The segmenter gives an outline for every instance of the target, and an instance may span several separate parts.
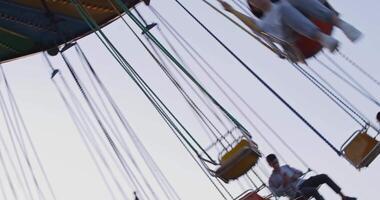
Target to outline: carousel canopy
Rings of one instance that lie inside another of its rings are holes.
[[[81,17],[74,4],[69,0],[0,0],[0,62],[8,61],[23,56],[53,48],[91,33],[91,29]],[[110,2],[116,0],[78,0],[82,6],[100,26],[104,26],[117,18],[118,14]],[[123,0],[126,5],[130,8],[136,5],[141,0]]]

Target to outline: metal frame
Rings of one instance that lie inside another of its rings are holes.
[[[211,175],[220,179],[221,178],[216,175],[216,171],[222,166],[220,162],[222,156],[233,149],[238,143],[244,139],[248,141],[249,143],[249,147],[246,147],[252,150],[260,157],[262,156],[261,152],[259,151],[258,146],[255,142],[252,141],[250,135],[243,130],[237,126],[236,126],[226,132],[227,133],[223,135],[211,144],[206,148],[205,149],[206,152],[216,147],[221,141],[226,140],[229,135],[233,135],[233,133],[237,130],[242,134],[233,139],[233,141],[228,146],[218,153],[217,157],[218,161],[207,159],[202,156],[202,154],[198,155],[199,159],[201,160],[204,167],[209,171]],[[211,165],[215,166],[213,167],[209,166]],[[225,180],[221,179],[221,180],[225,182]]]
[[[345,150],[350,143],[356,138],[356,136],[362,133],[366,133],[368,136],[367,132],[369,128],[369,126],[367,123],[363,128],[354,132],[342,145],[340,149],[341,155],[352,165],[357,169],[359,170],[364,167],[368,167],[369,165],[376,157],[380,152],[380,143],[378,140],[377,143],[367,155],[363,158],[361,160],[359,164],[354,163],[349,159],[345,156]],[[376,139],[376,137],[371,137],[374,139]],[[375,154],[376,156],[373,155]]]
[[[246,190],[242,193],[233,199],[234,200],[242,200],[240,199],[248,194],[253,192],[257,194],[262,190],[265,188],[267,188],[267,186],[263,184],[264,185],[262,185],[255,190],[250,189]],[[273,196],[272,192],[271,194],[270,194],[263,196],[262,197],[262,198],[267,199],[269,199],[273,197],[277,200],[278,198]]]
[[[263,32],[259,33],[259,34],[268,44],[272,49],[271,50],[277,54],[280,58],[284,58],[288,60],[288,61],[292,63],[296,63],[300,62],[302,63],[306,63],[305,59],[303,55],[299,49],[294,45],[273,35]],[[279,47],[275,44],[279,44],[282,48]]]

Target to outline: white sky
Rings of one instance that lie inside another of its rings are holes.
[[[102,200],[110,198],[92,161],[50,78],[49,70],[39,54],[4,64],[5,70],[28,127],[58,199],[67,200],[85,199]],[[359,172],[346,161],[340,158],[309,129],[265,89],[172,1],[154,0],[151,4],[174,25],[177,29],[229,82],[289,143],[307,162],[311,167],[321,173],[327,173],[340,185],[346,193],[363,200],[372,199],[377,195],[376,186],[380,177],[378,160],[374,161],[370,167]],[[93,34],[79,41],[79,42],[119,105],[147,148],[176,189],[182,199],[222,199],[216,192],[147,100],[117,64]],[[338,148],[354,130],[359,128],[355,123],[298,73],[285,61],[279,59],[243,32],[218,15],[203,3],[199,1],[183,1],[190,9],[255,71],[299,111]],[[117,21],[104,29],[107,34],[126,58],[163,99],[191,131],[203,141],[206,137],[199,128],[190,111],[158,67],[121,22]],[[380,44],[380,29],[376,22],[379,18],[380,2],[372,0],[367,2],[353,1],[330,1],[341,14],[343,18],[357,26],[366,36],[356,44],[351,44],[338,29],[333,33],[342,43],[341,50],[375,77],[379,78],[378,58],[379,52],[377,48]],[[377,114],[378,108],[330,74],[314,61],[310,61],[310,66],[329,80],[371,119]],[[338,55],[333,55],[334,59],[361,81],[375,96],[379,97],[379,88],[356,71]],[[201,79],[212,94],[231,111],[251,130],[249,126],[207,79]],[[252,133],[264,154],[273,152],[265,144],[261,138]],[[56,66],[63,70],[63,74],[70,82],[74,82],[60,60],[54,59]],[[301,168],[300,164],[287,152],[283,152],[290,165]],[[329,199],[339,199],[331,191],[323,187],[321,191]],[[153,19],[150,12],[141,5],[140,10],[147,19]],[[261,130],[270,140],[274,137],[265,129]],[[285,148],[274,139],[272,143],[280,149]],[[193,71],[203,77],[198,67],[193,67]],[[79,67],[79,62],[74,60],[74,65]],[[68,55],[74,58],[72,50]]]

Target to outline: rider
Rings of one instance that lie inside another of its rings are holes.
[[[318,0],[310,0],[306,1],[302,0],[278,0],[274,2],[270,0],[247,0],[250,5],[262,13],[262,17],[259,19],[255,19],[244,14],[236,10],[230,5],[224,1],[219,0],[225,10],[233,14],[249,27],[251,29],[257,32],[265,32],[290,43],[294,42],[291,32],[296,32],[318,42],[323,46],[327,48],[332,52],[337,49],[339,42],[334,38],[321,32],[318,27],[311,22],[304,14],[329,23],[340,28],[347,37],[352,41],[356,41],[361,36],[361,32],[340,18],[339,17],[336,12],[326,7]]]
[[[274,154],[269,154],[266,158],[267,162],[273,169],[272,173],[269,179],[269,187],[275,196],[287,196],[292,199],[307,198],[313,197],[317,200],[324,200],[323,196],[320,195],[318,191],[318,187],[323,184],[326,184],[339,195],[341,196],[342,200],[356,200],[356,198],[346,196],[341,192],[341,188],[332,180],[325,174],[321,174],[311,177],[307,179],[303,179],[300,177],[304,174],[300,171],[287,165],[280,166],[279,162],[277,158]]]

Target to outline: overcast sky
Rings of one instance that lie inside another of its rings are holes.
[[[89,199],[98,200],[111,199],[103,182],[61,98],[50,77],[50,70],[40,54],[3,64],[6,74],[34,143],[58,199]],[[155,0],[150,3],[178,30],[239,93],[303,158],[316,172],[329,174],[342,188],[344,192],[364,200],[374,199],[377,194],[376,187],[380,178],[378,158],[368,167],[359,172],[345,160],[337,155],[305,125],[271,94],[198,25],[172,0]],[[182,199],[222,199],[148,101],[93,34],[80,40],[80,44],[117,103],[125,114],[127,119]],[[359,126],[314,86],[302,76],[286,61],[280,59],[249,36],[212,10],[200,0],[181,1],[256,72],[305,117],[338,148]],[[193,114],[177,91],[123,23],[119,20],[104,28],[106,34],[131,64],[197,138],[205,144],[207,139]],[[350,43],[338,29],[333,33],[341,42],[341,51],[361,66],[374,77],[379,79],[380,70],[378,66],[380,28],[378,24],[380,5],[378,1],[334,1],[330,2],[340,12],[342,17],[356,26],[364,33],[364,37],[356,44]],[[310,60],[308,66],[317,71],[330,82],[369,118],[373,121],[379,108],[330,73],[314,60]],[[178,51],[186,58],[188,65],[215,98],[252,132],[253,137],[265,155],[274,151],[254,132],[253,128],[211,82],[182,49]],[[256,124],[271,143],[279,149],[290,165],[305,170],[299,161],[287,151],[240,101],[240,106]],[[370,81],[339,55],[329,55],[357,79],[376,97],[380,97],[379,86]],[[60,69],[72,88],[80,96],[79,92],[62,60],[56,57],[52,59],[55,67]],[[81,77],[86,77],[74,50],[71,49],[66,53]],[[139,5],[139,9],[148,21],[157,21],[149,10],[143,5]],[[323,186],[321,190],[327,199],[340,199],[330,190]],[[317,58],[330,65],[323,54],[318,54]],[[262,161],[259,167],[271,170]],[[2,123],[1,133],[7,132]],[[159,35],[156,27],[151,33]],[[127,17],[127,21],[140,32]]]

